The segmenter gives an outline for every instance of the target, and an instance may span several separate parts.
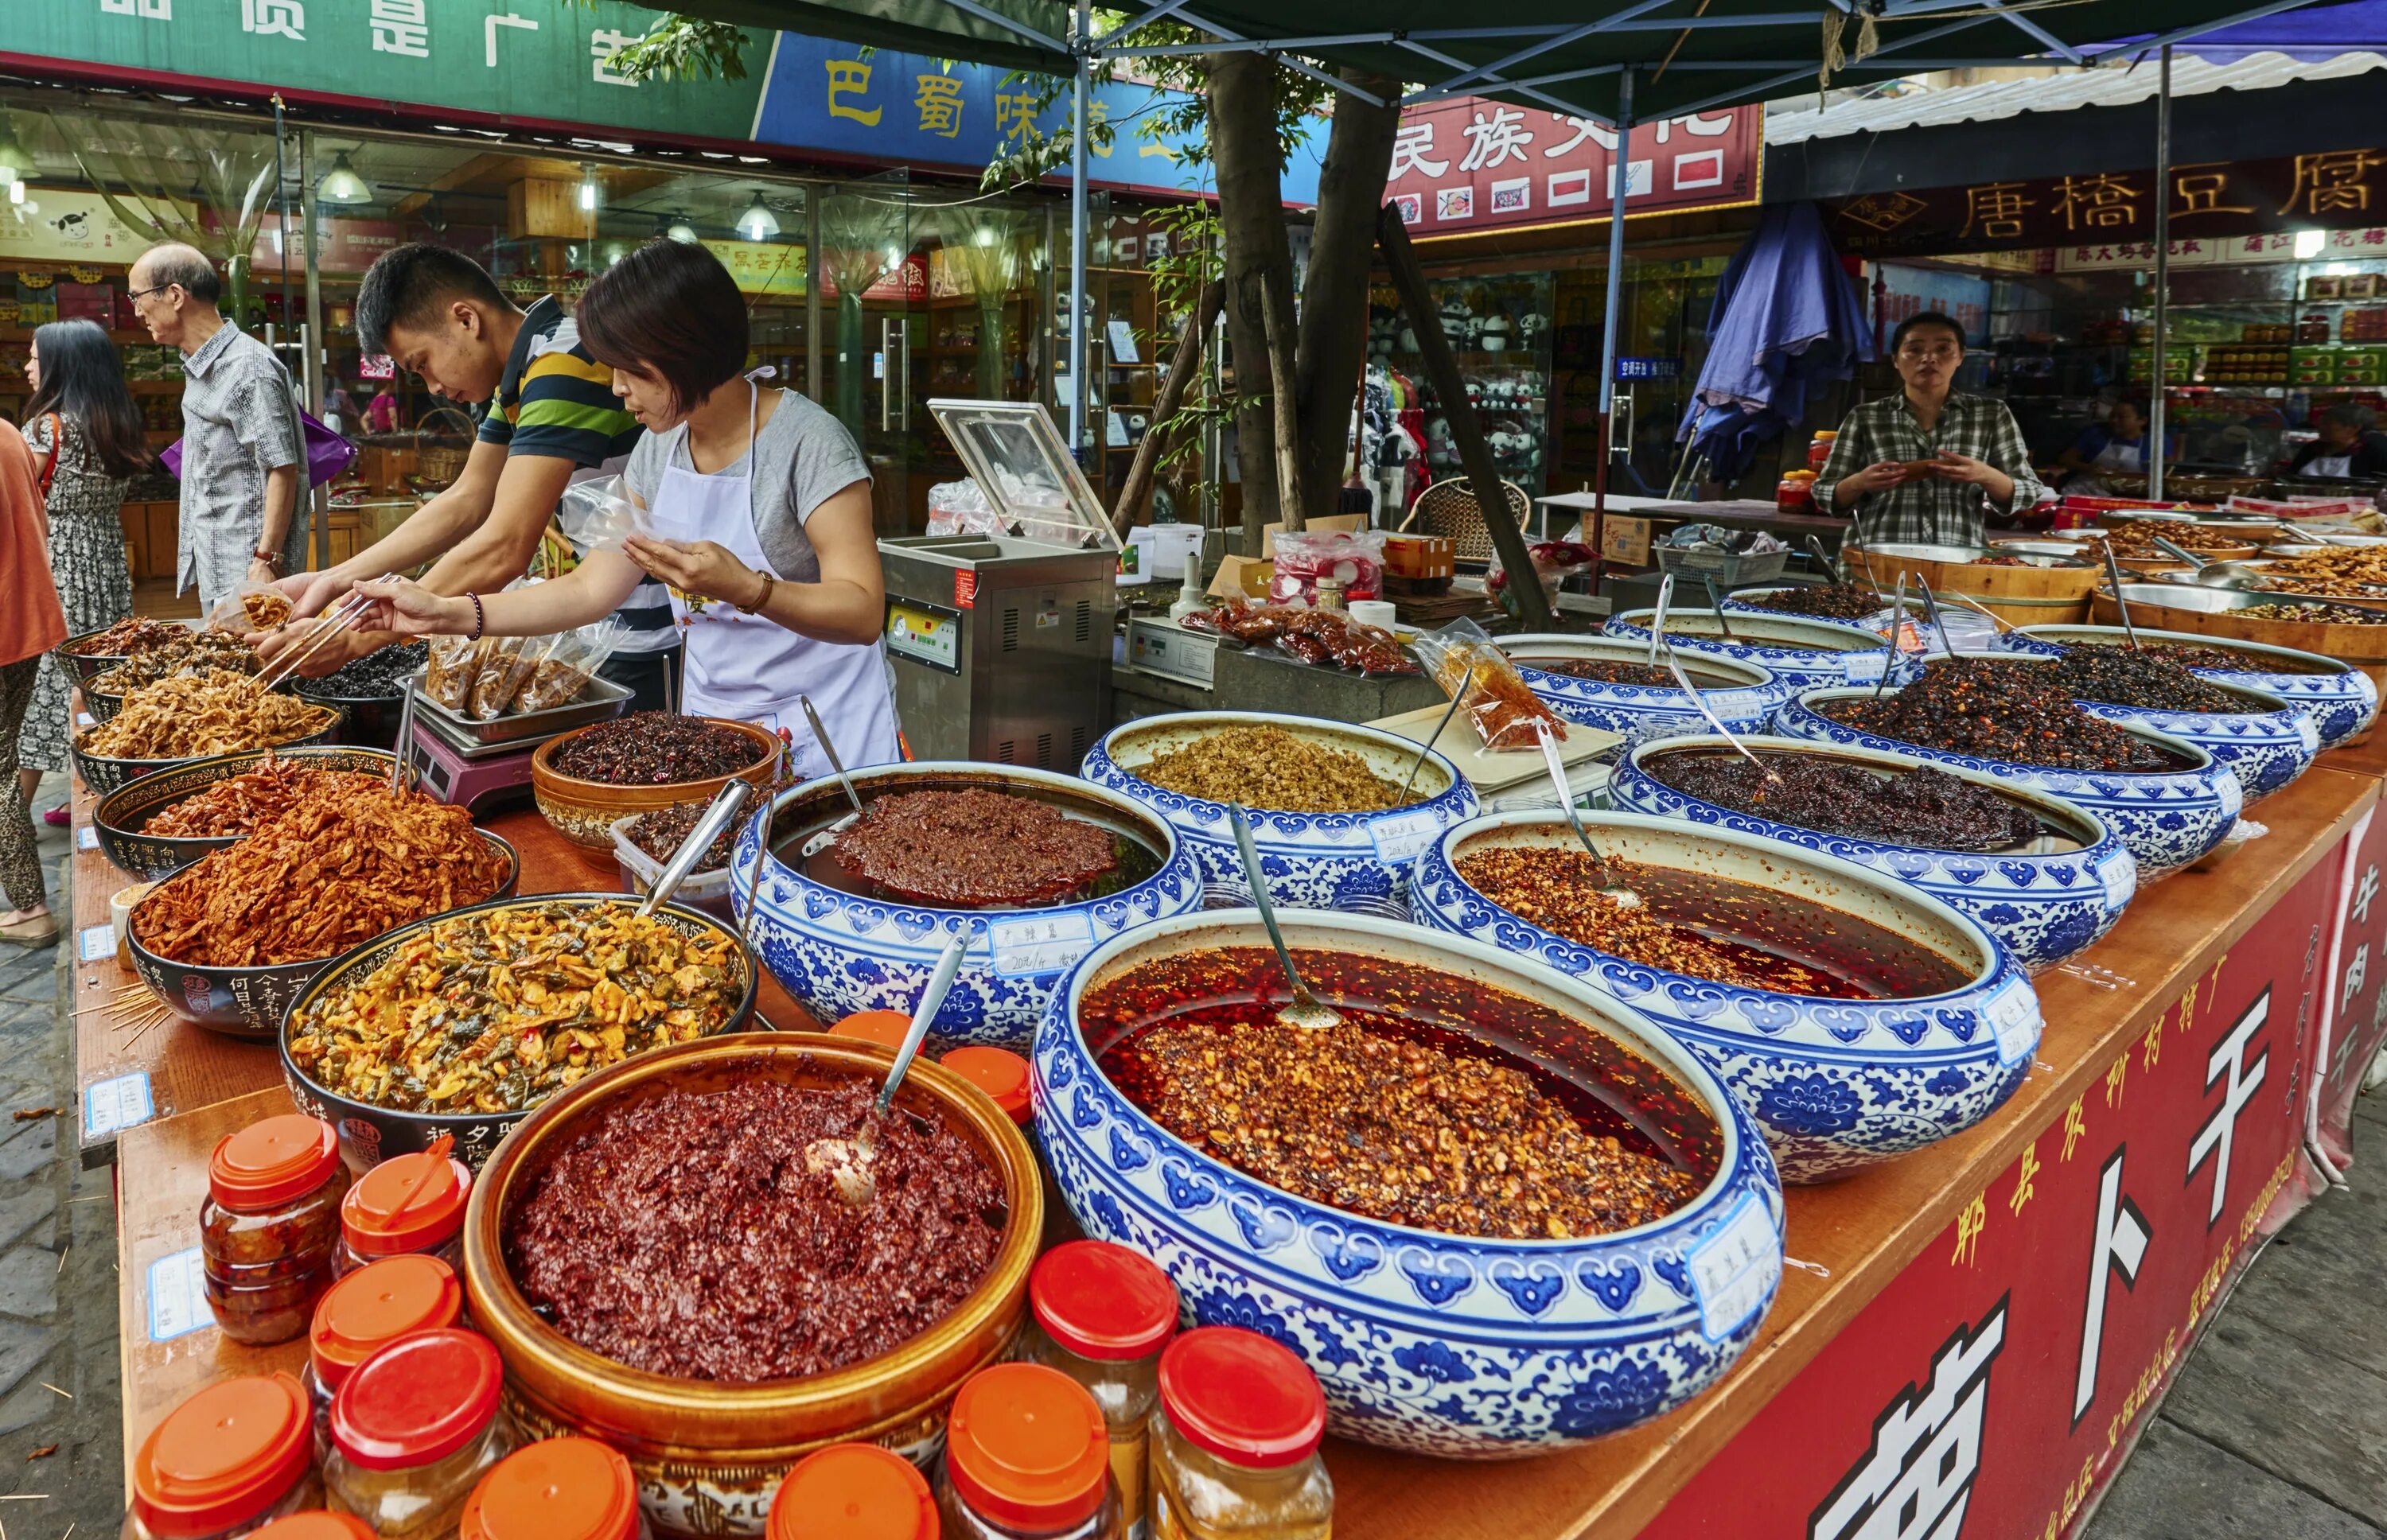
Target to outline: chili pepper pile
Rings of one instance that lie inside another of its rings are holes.
[[[1817,832],[1954,852],[1997,852],[2028,840],[2040,833],[2039,822],[2024,806],[1989,788],[1926,766],[1884,777],[1859,764],[1802,753],[1762,752],[1757,765],[1736,754],[1683,752],[1652,757],[1644,768],[1663,785],[1716,805]]]
[[[705,780],[731,775],[752,766],[763,754],[754,738],[738,729],[701,718],[659,712],[642,712],[598,724],[573,736],[554,751],[552,768],[565,776],[613,785],[657,785]]]
[[[1863,620],[1888,607],[1886,600],[1863,585],[1838,583],[1789,587],[1746,600],[1754,607],[1783,613],[1845,621]]]
[[[2373,609],[2343,604],[2301,605],[2280,603],[2262,603],[2229,612],[2234,617],[2313,624],[2335,624],[2363,625],[2387,625],[2387,609]]]
[[[1825,702],[1815,708],[1839,723],[1897,741],[2008,763],[2080,771],[2161,773],[2182,767],[2159,746],[2082,711],[2052,668],[2016,661],[1961,657],[1931,664],[1923,679],[1877,697],[1858,696]]]
[[[2108,648],[2069,650],[2052,666],[2076,699],[2153,710],[2226,714],[2251,714],[2263,711],[2261,704],[2195,675],[2183,663],[2150,651]]]

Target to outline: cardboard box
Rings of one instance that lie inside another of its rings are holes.
[[[1265,600],[1273,576],[1273,561],[1233,555],[1222,559],[1206,591],[1212,598],[1240,597],[1255,600]]]
[[[1415,580],[1447,578],[1455,575],[1456,541],[1448,536],[1402,534],[1388,535],[1384,551],[1385,571],[1388,576]]]
[[[1605,561],[1634,566],[1647,566],[1650,560],[1650,520],[1644,518],[1608,513],[1601,522],[1600,554]]]
[[[1305,532],[1330,532],[1358,533],[1368,528],[1368,515],[1360,513],[1317,516],[1305,521],[1304,527]],[[1282,522],[1263,525],[1262,559],[1273,559],[1275,536],[1285,528]]]

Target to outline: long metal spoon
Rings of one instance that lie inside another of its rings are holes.
[[[1703,574],[1702,580],[1722,635],[1724,638],[1737,640],[1731,629],[1721,594],[1712,574]]]
[[[827,1138],[813,1141],[804,1150],[807,1170],[828,1174],[841,1200],[853,1208],[866,1205],[875,1198],[878,1130],[952,986],[968,945],[970,932],[966,926],[952,936],[929,976],[887,1077],[862,1124],[851,1139]]]
[[[1834,582],[1846,583],[1846,574],[1840,565],[1825,553],[1819,536],[1812,534],[1806,537],[1806,544],[1824,575]]]
[[[1646,665],[1654,669],[1657,665],[1664,631],[1664,624],[1675,580],[1673,574],[1662,576],[1650,623],[1650,638]]]
[[[2260,579],[2260,571],[2239,562],[2217,562],[2195,555],[2161,536],[2153,536],[2153,543],[2170,554],[2189,563],[2192,571],[2192,580],[2196,585],[2237,590],[2248,588]]]
[[[411,725],[414,717],[417,693],[422,679],[419,674],[408,677],[402,684],[403,698],[397,737],[395,741],[396,758],[389,778],[388,789],[394,794],[400,790],[409,772],[411,751]]]
[[[852,806],[852,812],[809,837],[800,852],[800,857],[808,859],[835,841],[839,835],[852,827],[863,815],[864,804],[851,777],[845,769],[822,719],[807,695],[800,695],[798,699],[815,738]]]
[[[1941,642],[1943,651],[1951,662],[1955,655],[1940,615],[1934,593],[1927,581],[1918,574],[1917,580],[1922,591],[1927,622]]]
[[[1673,650],[1669,649],[1666,657],[1677,682],[1715,731],[1744,757],[1760,769],[1770,781],[1779,782],[1781,778],[1777,773],[1753,754],[1720,719],[1681,665]]]
[[[747,780],[733,778],[723,786],[660,873],[636,913],[641,917],[650,916],[676,891],[718,836],[730,826],[756,789]]]
[[[1276,952],[1293,996],[1290,1003],[1277,1013],[1277,1020],[1285,1025],[1307,1030],[1327,1029],[1343,1024],[1341,1014],[1318,1001],[1300,978],[1275,915],[1245,810],[1239,804],[1230,804],[1231,817],[1246,879],[1251,889],[1254,903]]]
[[[1579,815],[1558,740],[1548,723],[1537,721],[1534,725],[1545,764],[1570,827],[1591,859],[1596,876],[1596,891],[1624,908],[1639,907],[1643,901],[1634,890],[1615,881],[1608,862],[1592,841]]]
[[[2135,650],[2141,646],[2128,612],[2123,575],[2110,541],[2101,543],[2116,608],[2128,647]],[[2156,536],[2157,544],[2168,546],[2167,542]]]
[[[1471,689],[1481,665],[1469,666],[1434,730],[1421,746],[1418,755],[1402,785],[1395,805],[1406,807],[1409,803],[1411,788],[1439,738],[1447,728],[1460,705]]]
[[[1891,603],[1891,629],[1888,635],[1888,656],[1872,699],[1878,701],[1898,662],[1902,656],[1902,632],[1905,619],[1904,603],[1906,574],[1902,571],[1898,579],[1895,597]]]

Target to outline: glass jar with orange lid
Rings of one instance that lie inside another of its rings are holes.
[[[364,1360],[392,1342],[417,1332],[458,1326],[462,1309],[462,1288],[453,1270],[437,1257],[411,1255],[386,1258],[347,1274],[327,1289],[315,1309],[309,1333],[309,1359],[305,1382],[312,1397],[318,1456],[327,1455],[331,1447],[330,1409],[337,1391]]]
[[[1016,1361],[986,1369],[965,1382],[952,1404],[939,1500],[944,1540],[1122,1540],[1118,1487],[1111,1476],[1105,1420],[1092,1395],[1071,1377],[1044,1365]]]
[[[1330,1540],[1333,1489],[1317,1450],[1325,1427],[1325,1400],[1314,1374],[1288,1347],[1257,1332],[1232,1327],[1203,1327],[1178,1336],[1161,1355],[1158,1373],[1161,1413],[1152,1424],[1151,1531],[1154,1540]]]
[[[1029,1294],[1035,1329],[1029,1334],[1028,1357],[1063,1371],[1086,1389],[1105,1414],[1113,1473],[1120,1492],[1124,1534],[1138,1540],[1146,1530],[1146,1470],[1149,1421],[1157,1401],[1157,1367],[1160,1352],[1177,1330],[1180,1302],[1174,1283],[1156,1265],[1140,1254],[1110,1243],[1081,1239],[1055,1247],[1040,1258],[1029,1275]]]
[[[1813,486],[1817,473],[1807,470],[1793,470],[1784,473],[1777,485],[1776,493],[1777,511],[1784,513],[1811,512],[1814,510]]]
[[[333,1507],[364,1519],[384,1540],[445,1540],[454,1534],[465,1503],[481,1477],[513,1449],[512,1425],[499,1407],[503,1368],[494,1344],[474,1332],[449,1327],[402,1337],[372,1354],[349,1374],[334,1398],[331,1418],[332,1448],[322,1471]]]
[[[227,1540],[253,1534],[274,1521],[323,1504],[323,1489],[315,1471],[306,1391],[295,1377],[280,1373],[222,1380],[195,1394],[175,1407],[143,1442],[132,1464],[133,1496],[120,1533],[124,1540]]]
[[[398,1155],[376,1165],[348,1189],[340,1206],[341,1244],[335,1257],[335,1272],[343,1275],[384,1257],[417,1253],[437,1256],[454,1269],[461,1270],[461,1231],[473,1183],[470,1169],[448,1153],[452,1142],[443,1137],[432,1149]]]
[[[772,1500],[766,1540],[940,1540],[940,1520],[937,1502],[920,1471],[901,1456],[877,1445],[838,1444],[820,1449],[800,1461],[782,1482]]]
[[[638,1505],[637,1483],[629,1463],[621,1454],[601,1442],[577,1435],[536,1441],[510,1454],[480,1479],[464,1504],[457,1540],[650,1540],[650,1531]]]
[[[374,1540],[373,1528],[352,1515],[336,1513],[322,1509],[312,1509],[273,1521],[252,1534],[251,1540]]]
[[[316,1300],[332,1278],[333,1256],[339,1243],[339,1205],[350,1183],[332,1125],[301,1113],[263,1119],[220,1141],[209,1158],[209,1192],[200,1214],[205,1293],[212,1313],[226,1337],[257,1346],[286,1342],[305,1332]]]
[[[1838,436],[1837,430],[1815,430],[1807,451],[1807,467],[1811,470],[1820,473],[1828,461]]]

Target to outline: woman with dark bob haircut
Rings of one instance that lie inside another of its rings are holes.
[[[683,710],[788,729],[796,771],[807,778],[830,773],[802,718],[798,697],[809,696],[848,765],[891,762],[903,756],[880,635],[885,596],[873,524],[869,470],[857,446],[834,416],[789,389],[762,389],[747,371],[749,334],[745,302],[729,272],[704,246],[657,238],[624,259],[593,282],[577,304],[579,333],[589,354],[613,371],[613,390],[647,429],[621,477],[639,526],[622,549],[595,549],[564,578],[503,593],[445,598],[406,579],[358,585],[374,602],[357,625],[410,634],[539,635],[596,621],[613,611],[646,572],[668,584],[687,644]]]

